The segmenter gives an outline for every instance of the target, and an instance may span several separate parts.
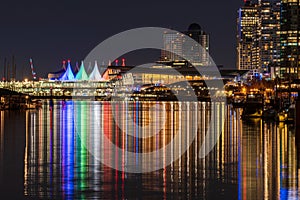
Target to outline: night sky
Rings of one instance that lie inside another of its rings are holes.
[[[28,61],[31,56],[34,61],[38,77],[45,77],[48,71],[56,71],[60,69],[62,60],[70,58],[73,62],[82,60],[90,51],[102,41],[111,36],[125,30],[135,28],[147,26],[154,26],[170,28],[180,31],[186,30],[189,24],[196,22],[210,35],[211,48],[210,53],[216,63],[224,65],[227,68],[235,68],[236,22],[236,17],[237,9],[243,4],[243,0],[217,0],[213,1],[209,0],[185,1],[161,0],[143,1],[139,0],[113,1],[100,0],[94,1],[87,0],[35,1],[31,0],[25,1],[8,0],[1,1],[0,12],[0,23],[1,29],[0,36],[0,74],[2,77],[4,57],[10,58],[14,54],[17,62],[18,78],[23,76],[30,78],[30,69]],[[127,58],[127,65],[140,64],[148,61],[149,57],[137,52],[135,57],[131,57]]]

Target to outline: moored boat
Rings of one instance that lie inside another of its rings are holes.
[[[263,106],[264,102],[263,101],[264,99],[262,94],[260,93],[249,93],[251,94],[247,94],[245,103],[243,108],[242,117],[243,118],[258,118],[262,117],[263,110]]]

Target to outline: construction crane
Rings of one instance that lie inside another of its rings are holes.
[[[33,79],[34,80],[36,80],[36,74],[34,70],[33,61],[31,57],[30,59],[30,63],[31,71]]]

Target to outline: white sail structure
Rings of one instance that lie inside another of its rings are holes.
[[[93,69],[93,70],[89,76],[89,81],[101,81],[102,79],[101,75],[98,68],[97,61],[95,61],[95,65]]]
[[[75,79],[79,81],[85,81],[89,80],[89,78],[85,70],[84,64],[82,60],[80,68],[77,74],[76,75]]]
[[[68,61],[68,65],[66,70],[64,74],[58,79],[61,81],[74,81],[75,78],[74,75],[70,62],[71,61]]]

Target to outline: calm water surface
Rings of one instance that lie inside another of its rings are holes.
[[[172,199],[298,199],[299,193],[299,141],[296,132],[300,132],[293,125],[279,124],[258,120],[240,121],[240,110],[219,103],[133,102],[119,102],[115,103],[103,102],[73,101],[56,101],[47,103],[39,110],[18,112],[0,111],[0,197],[9,197],[13,199]],[[115,170],[99,162],[100,157],[112,165],[122,162],[122,170],[126,169],[128,161],[128,152],[146,153],[155,151],[172,142],[173,137],[179,135],[179,141],[172,145],[171,152],[162,151],[156,158],[145,160],[135,161],[144,167],[166,165],[163,169],[148,173],[136,174]],[[205,137],[221,131],[223,132],[217,144],[204,160],[199,157],[199,151]],[[123,150],[121,153],[106,145],[103,141],[104,136]],[[175,152],[180,152],[183,156],[168,165],[166,156],[175,157]],[[187,145],[188,136],[195,134],[194,142],[190,146],[186,152],[181,149]],[[144,139],[138,138],[146,134],[154,134]]]

